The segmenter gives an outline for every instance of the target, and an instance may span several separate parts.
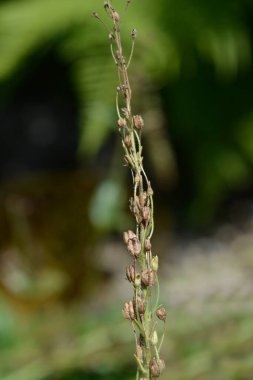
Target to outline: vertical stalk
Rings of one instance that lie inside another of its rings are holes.
[[[149,180],[143,167],[141,132],[144,126],[143,116],[132,114],[132,92],[128,74],[128,70],[132,60],[137,33],[135,29],[131,30],[132,45],[130,55],[127,61],[123,51],[120,28],[121,24],[121,17],[109,0],[104,2],[104,8],[112,23],[109,35],[111,55],[116,66],[119,80],[116,96],[116,109],[118,117],[118,127],[122,142],[124,154],[124,162],[131,170],[133,181],[133,195],[130,199],[130,209],[136,223],[135,231],[129,230],[123,233],[123,238],[132,261],[131,265],[126,268],[126,276],[133,289],[133,299],[125,303],[123,310],[124,317],[130,321],[135,338],[135,357],[137,366],[136,375],[136,380],[149,380],[159,378],[165,366],[164,362],[160,357],[160,350],[163,339],[159,340],[156,329],[157,319],[165,323],[166,317],[166,310],[162,307],[158,307],[158,299],[153,307],[152,298],[153,289],[157,287],[156,291],[159,296],[158,267],[158,257],[152,254],[151,238],[154,230],[154,214],[153,191]],[[104,24],[97,13],[93,11],[93,16]],[[126,11],[132,0],[127,0],[125,9]]]

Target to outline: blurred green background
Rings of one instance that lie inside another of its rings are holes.
[[[121,316],[122,303],[131,298],[131,291],[124,278],[124,269],[129,261],[120,240],[121,232],[132,225],[127,206],[131,179],[127,169],[122,166],[121,148],[115,123],[116,117],[114,100],[117,77],[108,44],[108,32],[90,14],[97,10],[109,26],[101,0],[0,0],[0,348],[0,380],[31,380],[134,379],[133,341],[128,324]],[[252,219],[253,175],[253,72],[252,68],[253,4],[252,0],[133,0],[126,14],[124,0],[114,0],[114,5],[122,15],[122,32],[126,56],[130,53],[132,27],[138,30],[135,53],[130,71],[134,95],[133,106],[135,113],[143,115],[145,122],[143,139],[145,163],[155,191],[156,215],[155,251],[160,255],[162,301],[168,308],[168,331],[163,350],[167,363],[164,380],[252,380],[253,366],[253,248]]]

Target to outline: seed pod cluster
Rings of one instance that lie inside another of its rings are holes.
[[[137,378],[141,380],[158,379],[164,368],[164,362],[159,356],[158,346],[163,339],[159,339],[156,329],[157,319],[166,322],[166,312],[164,308],[155,306],[151,301],[152,293],[157,291],[158,279],[158,257],[152,253],[152,247],[151,240],[154,229],[153,191],[143,166],[143,150],[141,137],[144,126],[143,117],[139,114],[132,114],[132,92],[128,74],[128,70],[133,54],[137,33],[134,27],[129,34],[132,46],[129,58],[124,55],[120,30],[121,18],[119,13],[112,4],[112,0],[104,0],[104,8],[112,25],[109,35],[110,50],[118,72],[119,81],[116,90],[116,108],[118,116],[117,129],[120,135],[124,152],[124,165],[130,168],[133,181],[133,191],[129,202],[129,206],[135,222],[135,227],[124,232],[122,237],[132,263],[126,267],[126,277],[133,289],[133,299],[125,303],[122,311],[124,317],[132,324],[136,343],[135,357],[137,362]],[[94,11],[93,16],[101,22],[100,16]],[[132,0],[125,0],[127,9]]]

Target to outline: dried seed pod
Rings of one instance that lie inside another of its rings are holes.
[[[153,378],[158,378],[164,369],[165,368],[165,364],[164,360],[160,359],[156,360],[158,359],[153,358],[150,362],[150,371]]]
[[[129,320],[133,320],[136,319],[136,316],[133,304],[133,302],[131,301],[127,302],[126,302],[122,311],[123,312],[123,316],[127,319]]]
[[[141,214],[136,212],[135,215],[137,224],[141,224],[143,220],[143,217],[140,215]]]
[[[126,245],[127,243],[128,245],[129,240],[137,238],[135,233],[131,230],[127,230],[129,231],[123,233],[123,239]]]
[[[129,282],[130,282],[134,283],[135,281],[136,274],[135,267],[132,265],[128,266],[126,268],[126,276]]]
[[[126,126],[126,119],[124,118],[119,118],[117,123],[120,128],[125,128]]]
[[[143,298],[139,296],[138,296],[136,300],[134,300],[133,304],[137,315],[137,309],[139,314],[140,315],[144,315],[146,309],[146,305]]]
[[[151,243],[150,239],[146,239],[144,245],[146,251],[151,251],[152,246]]]
[[[150,218],[150,208],[148,206],[144,206],[146,207],[143,207],[142,212],[143,220],[146,222],[148,222]]]
[[[145,286],[151,286],[155,284],[155,274],[153,270],[149,268],[143,271],[141,276],[142,282]]]
[[[137,257],[138,257],[141,251],[141,244],[138,238],[136,237],[129,240],[127,246],[128,250],[132,256]]]
[[[161,307],[162,308],[157,309],[156,314],[158,318],[159,319],[165,322],[166,321],[167,313],[165,308]]]
[[[112,10],[111,15],[112,19],[116,22],[119,22],[120,20],[119,14],[114,10]]]
[[[136,116],[133,116],[133,120],[134,126],[136,129],[141,130],[144,126],[144,122],[142,116],[138,115],[134,115]]]
[[[151,268],[156,272],[157,272],[159,265],[159,259],[157,255],[155,256],[153,256],[151,260]]]
[[[131,136],[130,135],[126,135],[124,139],[124,142],[127,147],[130,148],[132,147],[132,143]]]

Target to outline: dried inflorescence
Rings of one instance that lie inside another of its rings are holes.
[[[165,365],[164,360],[160,359],[153,358],[150,363],[150,368],[151,376],[156,379],[157,378],[159,378],[160,374],[161,374],[165,367]]]
[[[123,308],[123,316],[131,322],[135,336],[136,345],[135,356],[137,364],[137,380],[144,380],[158,379],[163,370],[165,365],[160,356],[160,350],[164,335],[159,339],[156,328],[157,321],[166,322],[166,312],[164,308],[158,305],[159,285],[157,273],[158,269],[158,256],[152,254],[151,238],[154,230],[154,221],[153,190],[143,167],[143,161],[141,135],[144,125],[144,121],[141,115],[132,113],[132,92],[128,74],[128,70],[133,54],[137,33],[136,29],[132,29],[130,33],[132,44],[131,52],[128,60],[124,55],[121,41],[120,28],[121,18],[117,10],[112,6],[111,1],[107,0],[104,3],[104,8],[112,23],[112,27],[109,33],[109,40],[112,56],[117,68],[119,81],[116,91],[116,108],[118,116],[117,125],[121,138],[124,155],[124,165],[129,167],[133,180],[133,194],[130,199],[129,205],[136,224],[135,231],[129,230],[123,233],[123,239],[133,264],[126,267],[126,278],[133,287],[133,300],[126,302]],[[93,11],[93,16],[104,24],[97,13]],[[126,0],[126,9],[132,0]],[[156,288],[157,297],[151,296]],[[156,298],[155,305],[151,303],[151,299]]]
[[[123,314],[126,319],[131,320],[135,320],[136,318],[136,314],[134,306],[132,301],[128,301],[130,302],[126,302],[123,309]]]

